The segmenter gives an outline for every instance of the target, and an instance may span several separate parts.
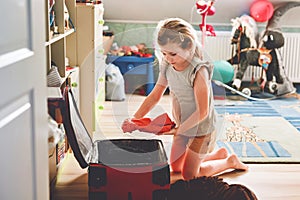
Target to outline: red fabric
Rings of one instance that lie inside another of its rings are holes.
[[[122,125],[122,129],[124,133],[129,132],[133,132],[131,131],[137,130],[145,132],[153,133],[158,135],[169,131],[173,128],[175,127],[175,123],[171,120],[167,113],[163,113],[165,114],[162,114],[152,120],[149,118],[133,119],[129,120],[125,120]]]

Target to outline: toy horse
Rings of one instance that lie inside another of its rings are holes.
[[[238,68],[233,82],[232,85],[235,89],[239,89],[245,72],[250,64],[248,59],[247,58],[247,53],[250,51],[256,51],[257,45],[257,37],[258,33],[256,23],[253,18],[247,15],[244,15],[239,18],[232,19],[232,27],[233,25],[231,43],[233,46],[232,50],[234,50],[234,44],[236,47],[236,53],[233,57],[228,60],[227,61],[232,64],[238,65]]]
[[[248,16],[243,16],[231,21],[233,21],[233,25],[232,44],[237,46],[236,55],[227,61],[232,64],[238,64],[238,69],[236,73],[236,76],[232,84],[233,88],[240,89],[241,84],[244,73],[249,65],[262,67],[262,74],[260,80],[258,81],[262,90],[277,95],[282,95],[288,93],[292,93],[296,91],[292,83],[288,78],[285,73],[282,58],[278,49],[284,46],[284,37],[280,29],[279,23],[280,17],[290,9],[297,6],[300,6],[300,2],[289,2],[277,8],[269,21],[267,26],[258,44],[256,43],[258,35],[256,31],[257,30],[255,22]]]

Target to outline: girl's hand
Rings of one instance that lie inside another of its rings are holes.
[[[174,128],[169,131],[163,134],[166,135],[177,135],[178,128]]]
[[[129,132],[131,133],[132,131],[136,130],[136,125],[133,123],[132,123],[131,119],[125,119],[122,125],[122,129],[124,133]]]

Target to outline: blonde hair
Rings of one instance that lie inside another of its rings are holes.
[[[192,54],[197,57],[201,59],[202,59],[202,54],[201,47],[202,49],[200,42],[199,42],[196,30],[193,28],[191,24],[179,18],[169,18],[159,22],[156,28],[155,36],[154,38],[156,39],[155,44],[155,51],[157,58],[158,56],[159,61],[162,61],[162,54],[159,50],[160,46],[163,46],[169,43],[174,43],[179,44],[180,47],[185,50],[190,50]]]

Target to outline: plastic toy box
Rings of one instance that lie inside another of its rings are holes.
[[[88,174],[89,196],[89,200],[117,200],[121,199],[142,200],[157,200],[166,199],[170,188],[170,171],[162,141],[155,139],[139,139],[123,138],[125,139],[100,140],[93,142],[82,121],[77,108],[71,89],[64,90],[64,98],[60,100],[60,106],[67,137],[75,157],[82,168],[88,167]]]
[[[146,75],[146,80],[144,77],[143,81],[138,83],[141,87],[141,85],[146,85],[146,95],[148,95],[152,90],[155,84],[154,79],[154,74],[153,65],[154,57],[148,57],[126,56],[116,56],[109,55],[107,58],[106,62],[108,63],[112,63],[117,66],[118,66],[124,78],[125,82],[125,91],[126,93],[130,93],[134,92],[136,85],[137,84],[131,81],[134,80],[134,75]]]

